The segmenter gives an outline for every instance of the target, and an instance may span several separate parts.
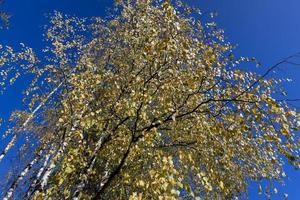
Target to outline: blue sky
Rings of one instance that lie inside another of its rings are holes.
[[[237,45],[236,54],[243,56],[254,56],[266,67],[273,65],[280,59],[296,53],[300,51],[300,0],[202,0],[187,0],[188,3],[199,7],[204,12],[216,11],[220,14],[215,19],[221,28],[225,29],[225,34],[230,42]],[[106,8],[112,4],[111,0],[8,0],[1,9],[4,9],[12,14],[10,30],[0,31],[0,43],[14,46],[22,42],[38,51],[43,45],[43,26],[48,22],[44,15],[46,13],[50,13],[54,10],[62,11],[64,13],[87,17],[92,16],[104,16]],[[300,85],[300,68],[285,65],[276,73],[283,77],[291,78],[295,81],[285,84],[291,98],[300,98],[300,93],[298,88]],[[21,107],[20,94],[22,84],[20,83],[4,96],[0,96],[0,115],[8,116],[9,112],[18,107]],[[294,200],[300,199],[300,173],[287,167],[288,178],[285,186],[279,189],[289,194],[289,199]],[[250,199],[263,199],[263,197],[256,195],[258,189],[252,184],[249,191]],[[0,167],[0,174],[5,171],[5,167]],[[2,149],[5,142],[0,141],[0,149]],[[282,195],[278,195],[275,199],[282,199]],[[6,160],[4,166],[11,164]]]

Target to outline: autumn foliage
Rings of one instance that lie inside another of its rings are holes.
[[[24,100],[29,110],[13,112],[6,136],[11,140],[0,156],[1,161],[21,137],[24,144],[24,151],[30,150],[30,144],[34,143],[35,152],[33,158],[26,163],[18,176],[12,177],[3,195],[8,199],[14,196],[32,199],[43,199],[47,197],[51,199],[179,199],[227,199],[244,196],[249,180],[256,181],[267,180],[272,181],[281,180],[284,174],[282,167],[286,160],[295,167],[299,167],[299,143],[295,134],[300,127],[300,115],[283,100],[275,98],[282,91],[277,80],[268,77],[270,72],[289,58],[267,69],[265,74],[258,74],[243,67],[243,63],[251,61],[255,67],[255,59],[245,58],[235,59],[232,52],[233,47],[223,39],[223,31],[217,28],[215,22],[202,20],[202,14],[180,2],[152,0],[138,0],[134,1],[116,1],[115,14],[105,19],[83,19],[67,16],[57,12],[52,16],[46,36],[49,45],[44,49],[45,58],[38,58],[30,48],[23,46],[19,53],[8,47],[2,47],[0,61],[3,88],[13,83],[21,76],[31,77],[32,81],[24,93]]]

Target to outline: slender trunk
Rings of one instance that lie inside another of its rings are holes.
[[[20,130],[25,129],[28,124],[33,118],[36,113],[40,110],[51,97],[62,85],[62,83],[60,83],[54,90],[50,92],[46,98],[34,109],[30,115],[26,120],[20,127]],[[5,157],[8,152],[14,145],[16,141],[17,137],[17,136],[15,133],[13,137],[10,141],[6,147],[3,151],[0,156],[0,163],[4,157]]]
[[[38,161],[40,156],[42,155],[42,151],[39,152],[39,153],[34,160],[33,160],[25,167],[21,173],[14,182],[13,182],[8,191],[5,195],[5,198],[4,196],[3,200],[7,200],[11,199],[12,196],[19,183],[27,174],[34,164]]]

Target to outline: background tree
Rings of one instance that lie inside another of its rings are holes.
[[[183,198],[226,199],[245,195],[248,180],[281,180],[283,173],[282,166],[285,158],[298,169],[299,143],[294,132],[299,129],[299,115],[295,109],[289,107],[284,99],[276,99],[275,93],[283,93],[278,81],[266,77],[270,72],[280,65],[290,61],[293,56],[285,59],[270,68],[262,75],[243,69],[240,63],[256,59],[244,58],[234,59],[231,45],[223,40],[223,31],[217,28],[214,22],[206,22],[195,16],[197,10],[189,7],[180,2],[148,0],[116,1],[116,14],[105,19],[82,19],[63,15],[57,12],[52,17],[46,35],[49,46],[45,48],[45,58],[39,60],[32,50],[24,46],[21,53],[16,53],[9,47],[3,49],[1,58],[3,69],[3,85],[11,84],[21,75],[30,74],[32,81],[25,93],[24,101],[28,104],[28,111],[20,111],[13,113],[7,135],[11,137],[11,141],[0,156],[0,161],[19,138],[24,144],[21,149],[26,155],[30,155],[30,148],[35,150],[33,158],[26,161],[20,175],[11,178],[4,194],[6,200],[15,195],[24,198],[42,199],[48,197],[59,199],[173,199]],[[15,67],[16,62],[20,62],[20,68]]]
[[[8,27],[10,15],[6,12],[2,11],[0,11],[1,26],[0,27],[2,28],[6,28]],[[4,0],[0,0],[0,5],[3,4]]]

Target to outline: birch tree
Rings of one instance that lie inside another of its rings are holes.
[[[300,114],[288,102],[282,94],[281,80],[277,80],[271,77],[271,72],[279,66],[293,62],[299,55],[291,56],[266,69],[262,75],[248,70],[242,66],[249,62],[257,64],[254,58],[233,58],[233,46],[224,39],[223,31],[211,20],[205,21],[199,11],[180,2],[153,0],[115,1],[115,14],[103,19],[99,18],[87,19],[68,16],[55,12],[50,21],[46,36],[48,46],[44,49],[45,58],[38,59],[30,48],[24,47],[20,54],[15,54],[10,48],[5,50],[1,59],[3,65],[11,71],[6,77],[14,74],[30,74],[32,81],[24,93],[24,102],[28,104],[28,110],[13,113],[11,120],[13,124],[6,135],[12,138],[2,153],[0,159],[4,158],[17,139],[23,135],[33,138],[37,145],[35,157],[26,164],[20,174],[9,186],[4,195],[6,199],[12,198],[16,188],[21,187],[24,193],[18,195],[25,199],[176,199],[230,199],[236,197],[244,197],[249,181],[281,181],[284,175],[283,166],[287,160],[294,167],[299,168],[299,138],[296,134],[300,127]],[[19,73],[13,65],[17,62],[22,62],[22,67]],[[24,145],[33,142],[26,139]]]

